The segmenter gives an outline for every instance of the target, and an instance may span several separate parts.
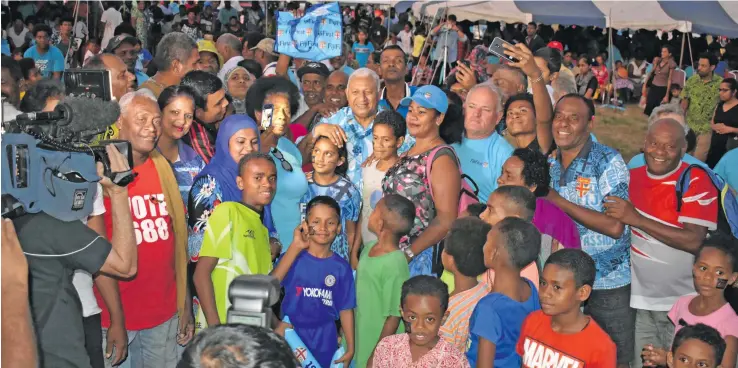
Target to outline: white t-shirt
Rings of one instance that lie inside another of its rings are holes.
[[[363,189],[362,196],[361,224],[362,242],[364,245],[377,240],[377,236],[368,229],[369,217],[374,209],[371,207],[372,197],[373,196],[381,198],[382,194],[382,181],[386,174],[386,171],[381,171],[376,168],[377,162],[375,162],[369,166],[362,168]]]
[[[398,36],[397,37],[399,41],[399,45],[406,55],[411,55],[413,51],[412,46],[412,40],[413,36],[411,32],[407,32],[403,30],[403,31],[399,32]]]
[[[81,270],[75,270],[73,278],[73,284],[79,295],[83,311],[83,317],[88,317],[102,312],[98,304],[93,291],[93,280],[91,275],[85,271]],[[97,187],[97,192],[94,200],[92,212],[89,217],[103,215],[106,211],[104,206],[102,185],[98,184]],[[86,224],[86,219],[82,221]]]
[[[101,22],[105,22],[105,27],[102,41],[101,46],[103,50],[107,47],[108,42],[114,37],[114,32],[115,28],[123,22],[122,16],[120,12],[114,8],[111,7],[104,11],[101,18]]]
[[[277,62],[273,62],[271,63],[270,63],[264,68],[262,76],[265,77],[275,76],[276,74],[276,70]]]
[[[7,31],[6,33],[9,38],[12,39],[13,43],[15,47],[19,47],[23,45],[25,41],[26,34],[28,33],[28,29],[24,26],[20,34],[16,34],[14,29],[15,28],[11,26]]]
[[[76,25],[74,29],[74,37],[83,39],[83,40],[87,39],[88,33],[88,29],[86,23],[81,20],[76,23]]]

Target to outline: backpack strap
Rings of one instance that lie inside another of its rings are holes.
[[[457,167],[458,165],[460,171],[460,163],[458,157],[452,147],[448,145],[444,144],[438,146],[431,150],[426,160],[426,173],[428,184],[429,189],[431,193],[431,197],[435,204],[435,200],[432,187],[431,173],[431,169],[434,161],[438,152],[442,149],[447,148],[451,150],[455,157],[457,162]]]
[[[677,208],[677,212],[681,212],[681,208],[683,203],[683,197],[686,192],[691,181],[691,170],[695,168],[699,169],[705,172],[708,177],[708,179],[713,185],[717,191],[719,196],[722,192],[723,188],[718,186],[715,182],[714,177],[716,176],[722,180],[719,176],[715,175],[712,171],[700,165],[696,164],[690,164],[680,175],[677,181],[676,186]]]

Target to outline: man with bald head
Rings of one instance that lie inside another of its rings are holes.
[[[226,33],[217,38],[216,44],[216,48],[219,54],[223,57],[224,63],[217,75],[222,81],[224,78],[226,73],[235,67],[240,61],[244,60],[242,53],[242,44],[238,37],[230,33]]]
[[[662,117],[653,122],[649,127],[644,144],[645,166],[630,170],[629,201],[614,197],[606,197],[606,213],[632,228],[631,242],[632,285],[630,306],[636,310],[634,367],[641,367],[641,352],[646,344],[653,344],[654,348],[668,349],[673,337],[674,323],[668,319],[667,313],[680,296],[694,293],[692,266],[695,254],[705,238],[708,230],[716,230],[718,212],[717,191],[705,171],[698,168],[691,169],[689,187],[682,197],[681,210],[677,211],[675,183],[689,164],[682,161],[686,151],[686,133],[688,129],[683,122],[671,117]]]
[[[662,118],[670,118],[675,120],[684,126],[688,129],[684,112],[680,105],[676,104],[664,104],[666,105],[661,105],[653,109],[648,121],[649,127],[658,120]],[[632,158],[628,163],[628,169],[634,169],[646,165],[645,156],[642,152]],[[685,162],[689,164],[695,164],[700,165],[706,168],[709,167],[706,164],[688,153],[686,153],[682,159]]]
[[[84,69],[104,69],[110,71],[111,77],[112,94],[114,99],[118,102],[127,92],[132,92],[135,88],[136,77],[128,68],[121,58],[113,54],[99,54],[89,59],[89,61],[85,64]]]

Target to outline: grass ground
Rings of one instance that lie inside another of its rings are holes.
[[[619,150],[626,163],[634,156],[639,153],[643,146],[643,140],[645,136],[647,128],[647,119],[642,110],[638,105],[627,105],[625,112],[618,110],[597,106],[594,129],[594,133],[598,140],[604,144]]]

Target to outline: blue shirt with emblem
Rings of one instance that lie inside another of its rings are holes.
[[[373,128],[374,122],[370,123],[366,129],[356,120],[350,107],[344,107],[333,115],[322,119],[318,124],[331,124],[339,126],[345,132],[348,139],[347,145],[348,155],[348,168],[346,176],[360,191],[363,190],[362,179],[362,170],[361,165],[373,152]],[[415,144],[415,139],[407,132],[404,142],[397,153],[403,153],[407,151]],[[380,104],[379,112],[383,109]]]
[[[481,203],[485,203],[490,195],[497,187],[497,180],[501,174],[502,167],[505,161],[512,155],[514,148],[501,136],[497,133],[494,133],[488,137],[483,139],[471,139],[463,137],[461,143],[452,144],[460,160],[462,171],[471,178],[479,189],[478,197]]]
[[[338,320],[342,311],[356,308],[356,296],[353,272],[348,262],[335,253],[324,259],[315,257],[307,251],[303,251],[295,260],[281,284],[284,288],[285,294],[282,304],[282,318],[288,315],[295,331],[322,366],[328,367],[331,358],[337,347],[337,332],[334,320]]]
[[[621,155],[614,149],[593,141],[589,139],[578,155],[565,170],[562,166],[560,154],[556,157],[552,155],[549,160],[552,189],[557,191],[563,198],[582,207],[599,212],[604,212],[605,196],[616,196],[628,201],[629,171]],[[630,228],[626,225],[621,238],[615,239],[589,229],[577,222],[582,249],[594,259],[597,269],[594,289],[614,289],[630,284]]]
[[[332,251],[347,260],[349,259],[349,246],[346,231],[346,222],[351,221],[357,223],[361,212],[362,196],[358,189],[347,179],[343,177],[339,177],[337,181],[332,184],[324,186],[313,182],[309,182],[307,190],[300,201],[300,209],[303,221],[306,216],[305,210],[309,201],[318,196],[328,196],[336,200],[339,205],[341,212],[341,233],[336,237],[331,246]],[[360,231],[357,225],[354,231]]]

